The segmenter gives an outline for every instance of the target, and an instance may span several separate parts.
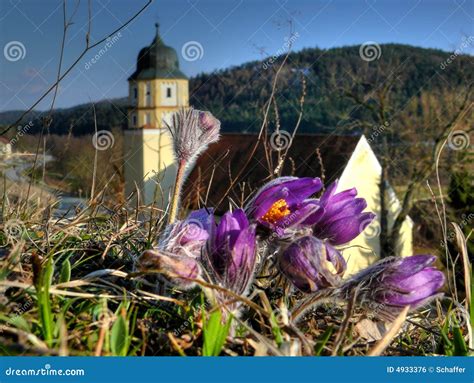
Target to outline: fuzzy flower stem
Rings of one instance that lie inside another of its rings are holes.
[[[291,315],[291,319],[295,324],[299,321],[305,312],[318,306],[325,303],[337,301],[341,301],[338,297],[338,288],[326,288],[308,296],[308,297],[304,299],[292,310]]]
[[[177,173],[175,182],[170,206],[170,210],[168,218],[168,224],[172,224],[176,220],[180,199],[183,184],[185,179],[185,175],[186,165],[185,161],[180,161],[178,165]]]

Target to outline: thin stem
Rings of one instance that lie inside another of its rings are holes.
[[[94,201],[95,193],[96,176],[97,170],[98,147],[98,146],[99,145],[94,145],[95,151],[94,158],[94,162],[93,173],[91,190],[90,201]],[[97,133],[98,135],[97,128],[97,122],[95,105],[96,104],[92,103],[93,109],[94,123],[95,133],[95,137],[97,140]]]
[[[328,288],[319,291],[311,295],[299,302],[299,304],[292,310],[291,315],[291,320],[296,323],[308,309],[313,308],[329,301],[333,301],[337,300],[337,289],[333,288]]]
[[[184,181],[185,169],[186,165],[185,161],[181,160],[178,165],[176,180],[174,185],[169,214],[168,220],[168,224],[173,224],[176,219],[179,203],[182,188]]]
[[[341,347],[343,343],[346,332],[349,325],[350,320],[353,314],[355,304],[357,296],[357,288],[352,291],[351,296],[349,300],[347,305],[346,314],[342,323],[339,331],[336,337],[335,344],[333,349],[332,356],[337,356]]]

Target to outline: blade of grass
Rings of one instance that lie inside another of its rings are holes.
[[[229,332],[232,319],[231,315],[223,325],[222,322],[222,315],[219,309],[210,314],[209,320],[204,324],[203,329],[203,336],[204,340],[203,351],[203,356],[219,356],[225,343],[226,338]]]
[[[461,229],[457,223],[451,222],[455,230],[456,236],[456,241],[463,260],[464,276],[466,298],[465,302],[466,310],[469,311],[469,305],[471,301],[471,279],[470,281],[471,274],[467,248],[467,242],[465,237]]]
[[[40,272],[40,277],[37,286],[36,286],[38,302],[38,306],[44,339],[50,348],[53,344],[53,336],[54,322],[51,307],[51,302],[49,294],[49,290],[51,285],[52,276],[54,271],[54,264],[51,256],[49,257],[44,268]]]
[[[315,346],[314,351],[314,355],[316,356],[320,356],[325,346],[329,340],[334,330],[334,326],[329,326],[318,340]]]

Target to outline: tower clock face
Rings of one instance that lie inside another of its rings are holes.
[[[161,105],[164,106],[176,106],[177,104],[177,86],[176,82],[165,82],[161,84]]]

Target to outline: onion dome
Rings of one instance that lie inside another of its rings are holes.
[[[155,23],[156,29],[156,35],[151,45],[143,48],[140,51],[137,58],[137,70],[130,76],[129,80],[140,80],[160,78],[187,79],[187,77],[180,71],[178,57],[176,51],[171,47],[165,45],[159,34],[159,25]]]

